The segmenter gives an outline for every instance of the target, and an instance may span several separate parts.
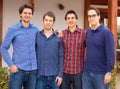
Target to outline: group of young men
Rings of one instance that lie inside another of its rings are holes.
[[[89,24],[92,26],[86,30],[82,29],[77,25],[78,17],[75,11],[74,10],[70,10],[66,13],[65,18],[66,24],[67,22],[68,27],[60,32],[61,31],[56,32],[53,28],[53,26],[55,22],[55,16],[53,12],[49,11],[45,13],[42,20],[44,28],[40,31],[38,29],[35,25],[30,23],[30,21],[33,15],[34,11],[32,6],[28,4],[25,4],[19,8],[20,20],[18,23],[8,29],[8,31],[1,46],[1,51],[3,58],[6,62],[8,65],[10,69],[10,77],[9,88],[12,89],[22,89],[23,86],[26,89],[71,89],[72,86],[73,88],[74,89],[109,89],[109,84],[111,77],[111,72],[113,68],[114,64],[114,41],[113,36],[109,29],[105,27],[99,22],[100,18],[100,13],[98,9],[94,8],[89,8],[87,13],[88,17]],[[10,56],[8,50],[11,44],[12,44],[13,48],[13,52],[12,59]],[[85,57],[85,46],[86,48],[86,60]]]

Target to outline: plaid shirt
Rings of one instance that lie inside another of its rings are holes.
[[[86,34],[86,30],[81,29],[77,27],[75,31],[72,33],[67,29],[63,30],[63,37],[64,53],[64,73],[71,74],[75,74],[79,73],[83,71],[84,61],[84,56],[85,46]]]

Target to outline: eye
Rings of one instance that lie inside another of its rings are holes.
[[[30,15],[32,15],[32,13],[27,13]]]
[[[68,20],[73,19],[75,19],[75,17],[67,17]]]
[[[94,15],[88,15],[88,18],[92,18],[90,17],[94,18],[98,15],[96,14],[92,14]]]
[[[28,12],[22,12],[25,14],[32,15],[32,13]]]

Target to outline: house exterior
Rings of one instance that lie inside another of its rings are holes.
[[[45,12],[49,10],[53,11],[55,13],[56,17],[55,30],[59,30],[57,29],[64,30],[62,29],[66,28],[66,24],[64,18],[65,13],[69,10],[72,9],[76,11],[78,15],[78,25],[82,28],[83,28],[87,29],[89,26],[87,19],[87,8],[91,6],[96,7],[100,9],[102,15],[101,22],[104,22],[104,18],[107,17],[108,21],[107,25],[111,30],[115,38],[115,43],[117,40],[117,17],[120,16],[120,12],[118,6],[120,6],[119,1],[120,3],[120,0],[50,0],[52,1],[46,0],[0,0],[0,46],[3,40],[6,33],[7,32],[7,28],[12,25],[16,23],[20,18],[19,19],[19,14],[18,10],[19,6],[25,3],[30,3],[34,5],[35,12],[33,17],[32,22],[36,24],[40,30],[43,28],[42,25],[42,17]],[[1,53],[0,55],[0,66],[6,66],[5,62],[2,59]],[[59,6],[61,3],[64,7],[64,9],[59,8]],[[10,54],[12,54],[12,50],[10,50]]]

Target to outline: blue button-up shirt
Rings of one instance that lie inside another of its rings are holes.
[[[46,37],[43,31],[43,30],[39,32],[38,33],[36,38],[37,38],[36,42],[37,40],[37,53],[38,69],[38,73],[39,75],[50,76],[55,75],[61,77],[62,77],[63,69],[63,47],[62,40],[60,38],[59,39],[55,33],[54,33],[48,38]]]
[[[33,70],[37,69],[36,55],[35,46],[36,33],[38,32],[38,28],[32,24],[29,24],[29,26],[25,28],[26,27],[23,27],[21,22],[18,23],[13,26],[9,28],[5,38],[1,46],[1,52],[4,60],[7,62],[8,66],[10,66],[14,64],[15,65],[19,68],[23,70]],[[12,59],[10,56],[8,50],[11,44],[12,44],[13,48],[13,52]]]

